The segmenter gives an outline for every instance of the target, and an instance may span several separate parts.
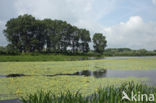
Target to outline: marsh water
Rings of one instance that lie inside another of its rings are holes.
[[[62,76],[66,75],[71,76],[85,76],[87,77],[92,76],[98,79],[99,78],[122,78],[133,77],[144,78],[148,78],[148,81],[145,82],[149,83],[153,85],[156,85],[156,70],[119,70],[105,69],[101,69],[99,70],[94,71],[86,70],[85,70],[73,73],[58,74],[48,75],[40,75],[43,76],[53,77],[56,76]],[[34,75],[15,74],[10,74],[8,75],[0,75],[0,77],[15,77],[30,76],[36,76]]]
[[[62,76],[66,75],[71,76],[78,76],[93,77],[97,79],[104,78],[124,78],[133,77],[144,78],[148,78],[148,80],[144,82],[146,82],[148,84],[156,85],[156,69],[154,70],[123,70],[107,69],[99,69],[95,71],[86,70],[80,71],[79,71],[72,73],[59,74],[45,75],[40,75],[43,76],[53,77],[56,76]],[[103,59],[121,59],[138,58],[156,58],[156,57],[149,57],[151,56],[147,57],[147,56],[145,57],[89,57],[88,60]],[[31,75],[17,74],[1,75],[0,73],[0,78],[8,78],[17,77],[17,78],[25,76],[34,76],[36,75]],[[17,103],[18,100],[18,103],[22,103],[17,99],[12,100],[0,101],[0,103]],[[4,96],[4,94],[0,94],[0,96]],[[83,58],[79,59],[82,60],[83,60]],[[36,77],[37,79],[37,76]]]
[[[80,71],[78,71],[74,73],[57,74],[47,75],[41,75],[44,76],[50,76],[48,77],[61,76],[65,75],[72,76],[76,76],[74,75],[81,76],[92,76],[98,79],[99,78],[112,78],[116,77],[120,78],[133,77],[143,78],[147,78],[150,79],[146,82],[148,83],[150,82],[151,84],[156,85],[156,70],[120,70],[116,69],[118,70],[112,69],[99,69],[95,71],[86,70]],[[143,56],[139,57],[135,56],[131,56],[129,57],[89,57],[88,60],[103,59],[122,59],[137,58],[156,58],[156,56]],[[15,77],[30,76],[34,76],[36,75],[31,75],[17,74],[1,75],[0,73],[0,78],[7,77]],[[80,59],[83,60],[83,58]]]

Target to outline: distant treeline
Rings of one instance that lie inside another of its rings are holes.
[[[155,56],[156,54],[156,50],[152,50],[150,51],[145,49],[133,50],[129,48],[109,48],[105,50],[104,55],[109,56]]]
[[[76,54],[81,53],[85,54],[89,52],[90,51],[89,42],[93,41],[94,47],[94,51],[101,54],[103,53],[106,46],[106,38],[100,33],[95,33],[93,37],[93,40],[91,40],[90,33],[89,31],[85,29],[81,29],[66,22],[67,21],[46,19],[42,20],[37,19],[31,15],[25,14],[26,15],[21,15],[16,18],[13,18],[9,20],[6,24],[6,28],[4,31],[4,33],[9,43],[6,47],[1,47],[0,53],[2,54],[4,53],[13,54],[28,53],[32,53],[36,52],[41,53],[53,53],[72,54]]]
[[[99,55],[99,53],[97,53],[92,50],[91,50],[87,53],[83,54],[81,53],[75,54],[78,55],[93,56],[156,56],[156,50],[151,50],[151,51],[144,49],[134,50],[127,48],[108,48],[103,52],[104,53]],[[9,50],[7,46],[5,47],[0,46],[0,55],[19,55],[22,53],[13,53],[13,52]],[[36,52],[32,52],[34,53],[28,53],[26,54],[33,55],[47,54],[47,52],[41,52],[43,53]],[[70,54],[65,54],[68,55],[73,55],[69,53]],[[54,53],[57,54],[59,53]],[[51,54],[50,52],[49,54]],[[62,54],[61,52],[60,54]]]

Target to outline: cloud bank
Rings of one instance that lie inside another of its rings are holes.
[[[138,16],[131,16],[127,22],[121,22],[120,24],[112,26],[113,27],[107,27],[103,30],[105,33],[108,41],[108,45],[112,47],[127,47],[135,49],[143,49],[141,48],[151,49],[156,48],[156,22],[144,22],[142,18]]]
[[[3,30],[5,27],[5,23],[1,21],[0,22],[0,44],[3,46],[7,45],[7,41],[4,35],[3,34]]]
[[[155,4],[156,6],[156,0],[152,0],[153,4]]]
[[[13,17],[27,13],[32,15],[39,19],[49,18],[53,19],[57,19],[64,20],[68,22],[81,28],[85,28],[91,31],[91,35],[93,35],[93,33],[100,32],[104,34],[107,38],[108,42],[108,46],[109,48],[114,47],[114,48],[119,47],[126,47],[136,49],[144,48],[149,49],[156,49],[156,46],[153,44],[156,44],[156,22],[155,17],[156,13],[155,13],[151,11],[156,9],[156,6],[152,4],[156,4],[156,0],[149,0],[147,3],[147,0],[140,0],[136,1],[128,0],[125,1],[121,0],[70,0],[17,0],[11,1],[13,0],[8,0],[8,3],[7,2],[6,0],[2,0],[0,4],[6,6],[2,6],[2,10],[0,10],[5,12],[1,14],[1,15],[5,14],[5,16],[9,15],[10,16],[5,19],[6,18],[0,16],[0,45],[4,45],[8,44],[2,32],[4,28],[6,21]],[[149,14],[152,20],[150,21],[149,16],[146,14]],[[148,18],[149,20],[148,20],[144,18]],[[11,16],[8,14],[10,14],[11,11]],[[107,25],[111,24],[111,26]],[[131,7],[133,6],[134,8]],[[146,8],[144,7],[147,6]],[[141,14],[144,13],[143,15]]]

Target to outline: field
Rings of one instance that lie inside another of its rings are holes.
[[[89,95],[93,93],[99,89],[97,88],[102,88],[108,86],[114,85],[117,87],[121,85],[122,83],[131,81],[138,82],[139,82],[147,80],[149,79],[145,77],[143,78],[131,77],[122,78],[118,77],[95,78],[92,76],[79,76],[73,75],[75,76],[67,75],[56,76],[50,77],[44,75],[51,75],[65,73],[74,73],[83,70],[89,70],[94,71],[99,69],[122,70],[151,70],[156,69],[156,58],[154,57],[152,58],[138,58],[116,59],[110,59],[96,60],[74,61],[60,61],[54,62],[56,61],[38,62],[0,62],[0,75],[16,74],[20,74],[31,75],[29,76],[18,77],[12,78],[0,78],[0,100],[15,98],[20,98],[18,97],[24,96],[25,98],[26,95],[31,93],[31,94],[41,90],[47,91],[51,91],[57,95],[61,92],[65,92],[69,89],[72,93],[76,93],[78,91],[84,95]]]

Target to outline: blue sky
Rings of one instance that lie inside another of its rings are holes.
[[[5,22],[11,18],[19,16],[17,15],[22,15],[26,13],[30,14],[40,19],[48,18],[65,20],[73,25],[75,25],[81,28],[86,28],[91,31],[91,35],[96,32],[100,32],[104,34],[106,37],[108,41],[108,48],[114,48],[125,47],[135,49],[140,49],[145,48],[149,50],[151,50],[156,49],[156,0],[0,0],[0,45],[7,45],[8,43],[2,32],[2,31],[5,27]]]
[[[128,17],[135,16],[139,16],[143,18],[145,22],[146,21],[155,21],[156,19],[156,13],[153,12],[156,11],[156,5],[153,4],[152,0],[117,0],[119,1],[115,3],[113,7],[113,10],[106,15],[103,16],[100,20],[100,22],[104,23],[105,25],[109,25],[109,26],[117,24],[121,22],[121,21],[125,21],[124,22],[128,20],[130,18]]]

